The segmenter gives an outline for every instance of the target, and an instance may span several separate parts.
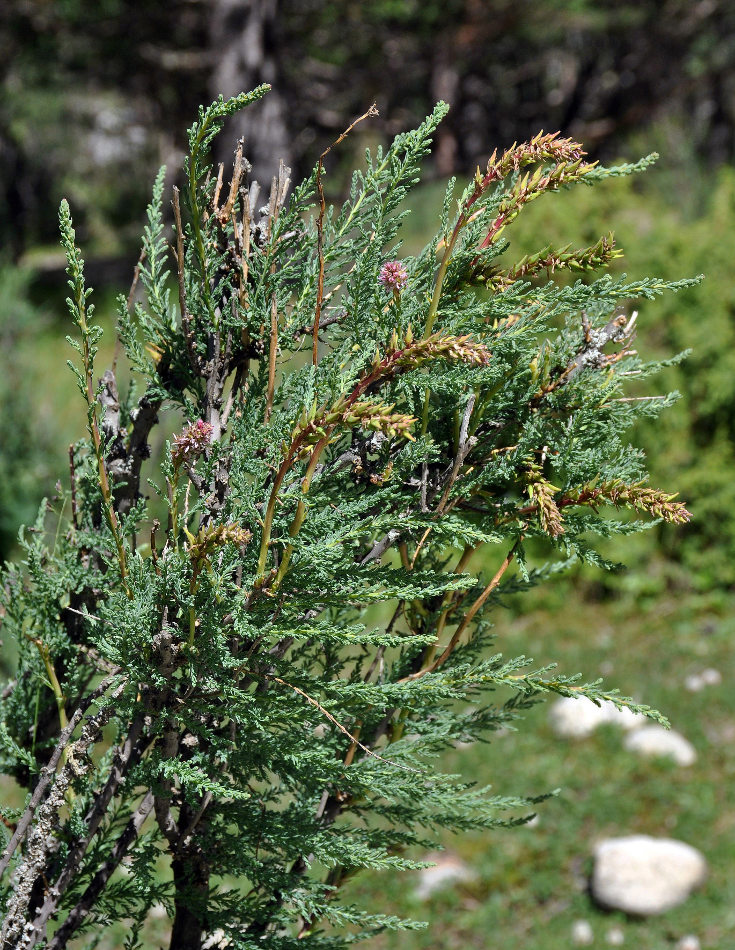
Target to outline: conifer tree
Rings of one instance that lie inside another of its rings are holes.
[[[400,255],[400,233],[406,200],[446,106],[440,104],[421,126],[367,157],[340,209],[325,206],[323,157],[309,179],[291,189],[284,166],[261,201],[239,144],[231,176],[207,166],[207,154],[224,119],[264,95],[266,87],[202,109],[191,129],[182,189],[173,189],[173,231],[163,226],[164,170],[156,178],[138,269],[145,302],[119,298],[119,337],[134,373],[132,384],[120,393],[114,369],[96,375],[99,335],[67,203],[62,201],[59,226],[68,263],[75,373],[88,433],[74,448],[64,490],[20,536],[24,559],[2,573],[3,636],[18,649],[17,672],[1,694],[1,769],[29,793],[22,809],[3,808],[1,947],[59,950],[120,920],[128,924],[127,950],[145,947],[145,921],[157,903],[172,918],[171,950],[337,948],[358,936],[412,924],[345,903],[339,886],[365,867],[400,873],[441,829],[489,829],[525,821],[538,800],[502,798],[441,771],[439,755],[454,743],[484,740],[545,695],[584,696],[660,716],[607,687],[496,652],[492,623],[501,602],[580,560],[606,567],[595,540],[639,530],[654,519],[683,523],[690,515],[671,493],[648,486],[643,455],[627,441],[636,417],[658,413],[673,397],[640,400],[624,396],[625,384],[657,370],[635,352],[633,302],[690,284],[593,276],[618,253],[612,235],[581,249],[543,247],[535,255],[509,265],[506,234],[526,204],[547,193],[645,169],[653,159],[607,169],[586,161],[580,143],[549,133],[494,154],[454,204],[455,182],[448,185],[437,233],[417,256]],[[151,431],[169,418],[170,441],[160,465],[148,460]],[[567,272],[585,272],[574,282],[551,279]]]

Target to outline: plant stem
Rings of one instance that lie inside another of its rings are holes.
[[[314,448],[302,482],[302,496],[299,500],[294,518],[289,529],[289,534],[292,539],[297,536],[306,517],[306,507],[304,499],[309,490],[318,461],[324,449],[328,443],[328,437],[324,437]],[[274,590],[279,586],[288,568],[293,551],[293,545],[289,543],[286,548],[277,573],[272,586]]]
[[[489,596],[498,585],[500,581],[514,559],[518,541],[511,550],[490,582],[472,605],[454,632],[449,643],[440,656],[418,671],[403,678],[400,682],[404,682],[420,678],[426,674],[434,672],[450,657],[461,637],[477,613],[482,607]]]
[[[82,338],[82,358],[86,383],[86,398],[88,409],[88,426],[93,442],[98,471],[99,484],[103,498],[105,514],[115,543],[123,588],[128,598],[133,599],[127,580],[127,565],[123,539],[114,506],[104,455],[97,417],[97,401],[94,390],[93,377],[93,362],[89,344],[89,329],[86,318],[86,299],[83,287],[79,285],[76,302],[79,319],[79,327]]]

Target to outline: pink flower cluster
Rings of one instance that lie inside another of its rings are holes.
[[[209,444],[213,429],[211,425],[200,419],[193,423],[188,424],[181,434],[174,439],[172,450],[172,460],[174,465],[177,469],[183,464],[189,465],[202,455]]]
[[[396,260],[387,262],[382,266],[379,277],[379,282],[388,289],[397,294],[404,288],[408,280],[408,276],[405,268],[401,262]]]

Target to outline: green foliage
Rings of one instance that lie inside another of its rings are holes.
[[[0,415],[0,557],[6,557],[14,544],[19,526],[33,517],[40,501],[37,487],[41,477],[45,476],[48,450],[37,418],[33,410],[34,401],[28,361],[21,353],[23,348],[43,326],[44,318],[28,300],[28,274],[2,266],[0,270],[0,404],[2,408]]]
[[[565,201],[537,203],[519,222],[512,239],[510,260],[533,253],[539,245],[538,233],[560,245],[573,240],[594,241],[596,221],[615,219],[616,237],[626,256],[610,263],[613,273],[629,268],[636,273],[705,273],[706,281],[696,290],[686,288],[674,297],[665,295],[646,307],[646,318],[639,329],[643,344],[653,355],[687,352],[687,359],[664,363],[661,374],[665,387],[680,396],[672,410],[649,422],[643,418],[638,431],[640,445],[648,452],[653,478],[677,486],[685,495],[694,519],[681,531],[662,526],[638,544],[644,558],[665,555],[668,563],[661,566],[656,585],[667,582],[702,591],[735,584],[735,486],[730,474],[735,464],[732,405],[735,400],[735,381],[730,235],[735,227],[735,177],[731,169],[721,169],[705,199],[692,209],[685,203],[671,203],[671,189],[678,186],[670,170],[641,190],[642,182],[626,179],[609,183],[593,192],[575,190]],[[637,384],[632,394],[643,401],[657,394],[649,380]],[[633,571],[620,581],[628,586],[655,583]]]
[[[438,232],[418,254],[397,260],[403,204],[446,108],[442,103],[421,126],[368,157],[339,211],[324,207],[320,169],[292,192],[283,167],[263,209],[254,208],[239,152],[229,189],[205,169],[204,154],[221,119],[263,94],[263,90],[203,109],[190,135],[185,215],[174,192],[178,314],[169,300],[159,174],[144,235],[146,304],[120,304],[120,337],[139,378],[139,399],[120,401],[113,371],[94,379],[98,339],[67,205],[60,210],[79,360],[74,371],[87,408],[87,437],[75,449],[66,513],[49,520],[44,509],[23,538],[24,564],[7,568],[2,587],[5,635],[18,644],[19,669],[1,704],[4,771],[35,793],[5,854],[3,946],[64,948],[74,936],[125,918],[133,947],[155,902],[172,916],[171,948],[337,948],[363,935],[412,924],[340,903],[340,886],[362,869],[398,871],[418,867],[410,848],[429,845],[440,830],[488,829],[522,822],[541,798],[503,796],[436,769],[437,755],[455,743],[485,740],[545,695],[586,696],[662,717],[605,685],[494,652],[491,616],[509,595],[527,590],[577,560],[604,565],[596,540],[641,529],[652,518],[680,524],[689,514],[672,494],[647,486],[642,454],[626,440],[631,424],[666,404],[627,400],[625,382],[656,370],[633,350],[629,301],[689,287],[695,282],[601,277],[589,283],[530,282],[528,269],[503,266],[506,230],[530,202],[552,191],[637,169],[603,170],[586,162],[580,143],[544,134],[493,157],[466,189],[453,216],[447,199]],[[180,410],[188,420],[159,467],[147,466],[147,440],[160,415]],[[576,255],[550,247],[555,272],[603,265],[612,259],[603,241]],[[151,518],[143,477],[168,508],[165,526]],[[608,517],[620,507],[644,517],[641,522]],[[103,727],[112,746],[101,754]],[[531,563],[540,548],[549,563]]]

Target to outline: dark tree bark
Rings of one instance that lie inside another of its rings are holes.
[[[433,101],[443,100],[453,107],[457,103],[460,87],[459,71],[453,53],[455,37],[451,36],[448,43],[446,39],[438,42],[432,67],[431,89]],[[457,169],[458,143],[454,127],[447,123],[442,123],[437,132],[437,142],[434,156],[437,172],[441,177],[446,178],[454,174]]]
[[[208,900],[210,869],[209,862],[201,843],[202,823],[196,829],[198,833],[187,834],[186,830],[182,833],[183,839],[176,856],[172,861],[172,868],[175,891],[175,914],[170,943],[170,950],[201,950],[206,924],[206,912]],[[195,810],[185,803],[179,813],[179,825],[183,830],[195,820]]]
[[[231,119],[224,135],[219,137],[220,148],[215,157],[227,166],[232,162],[232,142],[243,136],[245,140],[244,153],[253,166],[252,176],[261,182],[266,193],[272,178],[277,175],[280,160],[290,167],[293,159],[286,119],[286,108],[279,82],[277,35],[278,0],[213,0],[211,5],[210,44],[214,64],[209,91],[214,99],[220,94],[231,97],[265,82],[272,84],[271,92],[257,105],[240,113]]]

